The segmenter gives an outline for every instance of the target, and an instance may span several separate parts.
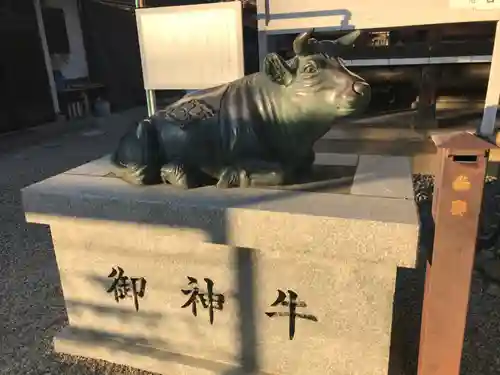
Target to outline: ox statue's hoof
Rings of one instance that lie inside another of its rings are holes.
[[[242,169],[239,170],[234,168],[225,168],[222,172],[216,185],[217,188],[221,188],[244,187],[250,187],[250,180],[246,171]]]
[[[171,163],[164,165],[161,169],[161,178],[163,183],[173,185],[173,186],[185,189],[189,189],[191,186],[190,182],[188,178],[189,177],[185,167],[180,163]]]

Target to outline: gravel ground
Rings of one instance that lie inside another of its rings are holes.
[[[92,124],[87,131],[74,132],[54,138],[48,143],[41,144],[25,135],[25,146],[0,153],[0,215],[0,316],[2,320],[0,327],[0,375],[57,375],[61,374],[78,375],[100,374],[105,375],[145,375],[149,373],[100,361],[52,354],[52,337],[67,323],[61,288],[49,230],[45,225],[25,224],[19,189],[105,155],[123,132],[123,124],[130,121],[130,117],[141,117],[135,113],[119,116],[104,124]],[[480,250],[478,254],[474,276],[463,358],[462,375],[500,375],[500,230],[497,223],[500,204],[500,182],[493,180],[486,185],[486,202],[481,227]],[[432,195],[432,179],[428,176],[415,176],[415,185],[424,229],[428,224],[429,212]],[[0,138],[0,151],[2,142],[12,142],[11,138]],[[422,245],[424,249],[428,245],[424,234]]]
[[[49,228],[42,225],[25,223],[19,189],[105,155],[123,132],[123,127],[133,119],[142,117],[142,111],[135,110],[122,115],[115,116],[104,124],[96,121],[90,123],[86,130],[68,133],[43,144],[39,144],[40,134],[21,134],[25,141],[13,140],[12,136],[0,137],[0,150],[9,149],[0,156],[0,252],[0,375],[88,375],[92,374],[107,375],[145,375],[150,373],[111,364],[106,362],[52,354],[52,338],[67,322],[62,293]],[[10,146],[15,141],[25,146],[14,151]],[[2,142],[9,143],[2,148]]]

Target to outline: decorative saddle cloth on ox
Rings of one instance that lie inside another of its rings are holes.
[[[203,90],[199,90],[185,95],[185,96],[162,111],[166,119],[178,124],[180,128],[185,129],[195,124],[214,117],[219,117],[223,96],[229,85],[222,85],[216,87]],[[213,120],[218,120],[218,118]]]

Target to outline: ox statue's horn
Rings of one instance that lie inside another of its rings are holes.
[[[294,53],[298,56],[307,54],[308,52],[309,40],[311,36],[314,31],[314,29],[307,30],[309,31],[304,32],[296,37],[293,43],[293,49]]]
[[[356,39],[360,36],[361,32],[362,31],[356,30],[352,32],[341,37],[336,40],[336,44],[337,43],[344,46],[349,46],[353,45]]]
[[[356,30],[337,39],[332,41],[330,40],[325,40],[318,42],[319,44],[320,50],[328,55],[332,56],[336,56],[339,51],[339,46],[352,46],[361,33],[362,31]]]

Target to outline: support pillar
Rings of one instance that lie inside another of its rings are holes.
[[[485,137],[494,137],[496,118],[500,96],[500,22],[497,22],[491,64],[487,90],[481,124],[478,130],[478,133]]]
[[[146,89],[145,91],[146,95],[146,99],[148,116],[152,116],[156,111],[156,100],[155,91]],[[145,0],[135,0],[135,5],[136,9],[142,8],[145,7]]]
[[[265,57],[268,53],[268,36],[266,31],[258,31],[258,41],[259,61],[259,65],[260,71],[263,71],[264,65],[263,67]]]
[[[417,112],[415,120],[415,127],[423,128],[437,128],[438,124],[436,117],[437,86],[438,74],[438,67],[434,65],[427,65],[422,68],[421,75],[417,108]]]
[[[60,108],[58,96],[55,82],[51,59],[48,46],[43,18],[42,13],[41,7],[40,0],[33,0],[34,4],[35,14],[36,12],[37,26],[39,31],[39,35],[45,62],[48,79],[53,106],[53,109],[56,116],[60,114]]]
[[[417,112],[415,120],[415,127],[434,128],[438,128],[438,122],[436,116],[436,107],[438,84],[440,69],[438,65],[432,65],[430,64],[423,67],[421,72],[419,92],[417,107]],[[440,42],[441,36],[438,29],[435,28],[430,30],[427,39],[429,47],[429,58],[431,57],[434,46]]]
[[[146,90],[147,105],[148,115],[148,116],[152,116],[156,111],[156,98],[155,91],[153,90]]]

